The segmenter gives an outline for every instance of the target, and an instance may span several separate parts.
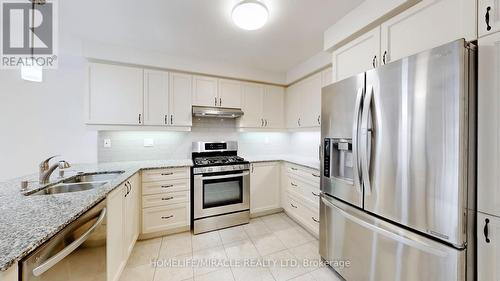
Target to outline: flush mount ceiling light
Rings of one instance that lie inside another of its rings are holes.
[[[263,4],[255,0],[246,0],[239,3],[233,8],[232,13],[232,19],[237,26],[243,29],[248,30],[255,30],[259,29],[264,26],[268,19],[269,14],[267,7]]]

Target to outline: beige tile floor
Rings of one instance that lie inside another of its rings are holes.
[[[121,277],[120,281],[181,281],[185,280],[204,281],[281,281],[289,280],[298,281],[341,281],[331,268],[319,265],[318,242],[316,238],[311,235],[283,213],[280,213],[250,220],[249,224],[198,235],[193,235],[188,232],[137,242],[126,267]],[[269,261],[265,264],[251,265],[244,263],[251,261]],[[202,261],[216,262],[216,264],[198,264]],[[304,260],[313,261],[314,265],[302,263]],[[167,262],[182,262],[176,266]]]

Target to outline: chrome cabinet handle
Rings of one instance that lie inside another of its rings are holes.
[[[105,207],[101,212],[97,220],[94,225],[93,225],[80,237],[55,255],[39,266],[33,269],[33,276],[40,276],[55,265],[73,252],[82,244],[86,241],[89,237],[103,221],[105,219],[107,210]]]
[[[165,115],[164,120],[164,122],[167,126],[168,124],[168,115]]]
[[[171,184],[167,185],[162,185],[161,188],[169,188],[174,186]]]
[[[317,175],[313,173],[310,174],[315,177],[320,178],[320,175]]]
[[[214,97],[214,101],[216,107],[217,105],[217,97]]]
[[[290,183],[293,187],[297,187],[299,185],[297,185],[292,182]]]
[[[486,24],[487,26],[486,30],[489,31],[493,28],[490,25],[490,12],[491,8],[489,5],[486,10],[485,19]]]
[[[161,173],[162,177],[163,176],[173,175],[173,172],[170,172],[166,173]]]
[[[490,221],[487,217],[485,220],[485,225],[483,231],[485,238],[486,243],[490,243],[491,242],[489,238],[489,232],[488,225]]]
[[[161,219],[169,219],[175,216],[173,215],[169,215],[171,216],[162,216]]]
[[[313,192],[311,192],[314,196],[319,197],[320,195],[321,194],[317,194]]]
[[[311,217],[314,222],[319,223],[321,222],[317,219],[313,217]]]
[[[376,67],[377,56],[375,55],[373,58],[372,62],[373,68],[377,68]]]
[[[297,171],[299,169],[292,167],[289,168],[292,170]]]
[[[269,120],[265,119],[265,127],[269,126],[268,125],[268,121]]]
[[[169,196],[171,197],[161,198],[162,201],[167,201],[175,198],[173,196]]]
[[[222,98],[219,98],[219,106],[222,106]]]
[[[300,123],[301,119],[300,117],[298,120],[298,125],[300,128],[301,125],[301,121]]]
[[[388,61],[386,61],[387,59],[387,51],[385,51],[383,55],[383,64],[387,64]]]
[[[138,120],[140,125],[142,123],[141,119],[142,121],[141,116],[142,118],[142,114],[139,114]]]
[[[321,115],[318,115],[317,121],[319,126],[320,124],[321,126]]]
[[[291,203],[289,204],[294,208],[299,208]]]
[[[261,127],[264,127],[264,119],[261,118]]]
[[[170,124],[173,125],[173,113],[170,117]]]

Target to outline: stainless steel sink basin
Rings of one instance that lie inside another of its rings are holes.
[[[46,188],[31,195],[45,195],[54,194],[65,193],[82,191],[89,190],[99,187],[107,183],[108,182],[102,181],[104,182],[95,182],[81,183],[59,184]]]
[[[113,179],[124,172],[125,171],[112,171],[114,172],[96,173],[88,173],[75,176],[63,181],[63,183],[80,183],[97,182],[108,181]]]
[[[90,190],[102,186],[121,174],[125,171],[112,171],[114,172],[90,173],[80,174],[62,181],[61,183],[45,188],[41,190],[29,195],[44,195],[75,192]]]

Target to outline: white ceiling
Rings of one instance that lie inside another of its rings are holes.
[[[142,0],[138,1],[126,0],[85,0],[83,1],[60,1],[61,17],[60,32],[69,32],[82,38],[112,44],[166,53],[170,55],[212,61],[221,61],[235,65],[277,72],[284,72],[322,50],[323,42],[323,32],[349,11],[360,4],[363,0],[262,0],[268,7],[270,14],[269,22],[263,29],[256,31],[245,31],[237,28],[230,19],[231,8],[240,0]]]

